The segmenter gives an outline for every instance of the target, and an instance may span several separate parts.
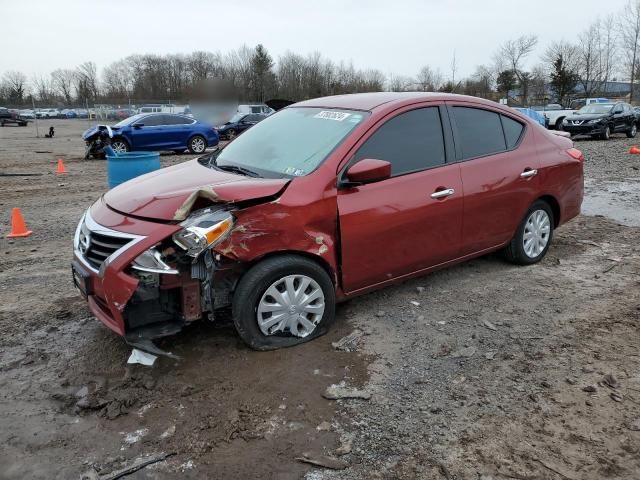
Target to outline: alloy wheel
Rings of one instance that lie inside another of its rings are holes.
[[[526,255],[530,258],[536,258],[542,254],[548,244],[551,229],[550,218],[546,211],[542,210],[536,210],[530,214],[525,223],[525,228],[523,238],[523,247]]]
[[[119,154],[121,153],[125,153],[128,151],[127,146],[124,142],[120,141],[115,141],[117,142],[113,142],[111,146],[114,151]]]
[[[267,336],[279,334],[286,334],[303,338],[311,334],[323,318],[325,307],[325,297],[322,289],[316,281],[305,275],[290,275],[273,282],[265,291],[257,305],[257,322],[262,333]]]
[[[198,137],[196,137],[191,141],[191,145],[192,149],[195,153],[202,153],[205,149],[206,147],[205,142],[202,138]]]

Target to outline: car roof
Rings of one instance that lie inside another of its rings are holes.
[[[373,92],[369,93],[362,93],[331,96],[318,98],[295,103],[290,107],[313,107],[336,108],[371,111],[384,105],[385,107],[394,106],[400,107],[404,105],[422,101],[448,100],[469,101],[495,107],[497,103],[475,97],[463,95],[435,92]]]

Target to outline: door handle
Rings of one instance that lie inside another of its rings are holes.
[[[533,177],[538,173],[537,169],[528,169],[530,170],[526,170],[520,174],[521,179],[522,178],[526,178]]]
[[[431,198],[436,199],[438,199],[453,195],[456,191],[452,188],[441,190],[435,192],[431,194]]]

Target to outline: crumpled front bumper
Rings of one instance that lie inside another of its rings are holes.
[[[180,229],[179,225],[154,223],[122,215],[108,208],[101,199],[86,213],[91,223],[91,228],[102,234],[115,232],[131,236],[131,242],[112,254],[98,267],[90,262],[83,252],[78,240],[80,224],[74,242],[74,253],[72,268],[75,284],[86,298],[91,312],[104,324],[113,331],[122,336],[135,334],[131,324],[127,320],[125,311],[134,296],[138,294],[140,280],[130,273],[131,262],[142,253]],[[172,279],[177,289],[181,286],[180,282]]]

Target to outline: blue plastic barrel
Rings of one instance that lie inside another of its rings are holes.
[[[107,175],[109,188],[113,188],[122,183],[141,175],[160,169],[159,152],[127,152],[114,155],[107,154]]]

